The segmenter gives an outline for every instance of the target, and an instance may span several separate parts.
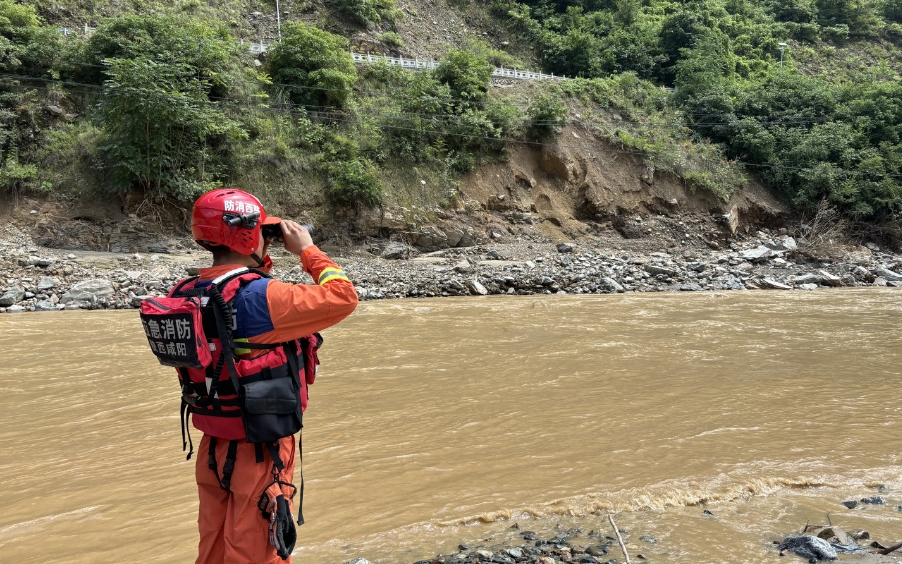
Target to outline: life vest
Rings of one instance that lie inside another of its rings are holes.
[[[147,298],[141,304],[141,320],[151,348],[161,364],[176,367],[182,392],[181,417],[184,449],[188,418],[192,415],[195,428],[215,438],[269,444],[300,431],[308,397],[308,386],[314,382],[318,362],[317,351],[323,340],[318,334],[279,344],[256,344],[233,339],[232,332],[236,327],[232,303],[245,284],[269,276],[255,269],[242,268],[227,273],[207,284],[196,277],[180,281],[165,298]],[[267,351],[253,358],[248,356],[255,350]]]

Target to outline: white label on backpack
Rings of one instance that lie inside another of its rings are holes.
[[[209,297],[205,296],[202,296],[201,299],[201,306],[205,306],[207,305],[209,301]]]

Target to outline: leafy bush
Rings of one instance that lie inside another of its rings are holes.
[[[559,96],[555,93],[543,92],[531,101],[527,110],[528,120],[528,131],[534,138],[541,139],[549,137],[554,133],[556,127],[565,126],[567,111],[565,105]]]
[[[389,46],[397,48],[403,48],[405,44],[402,37],[396,32],[389,31],[382,33],[379,37],[380,41]]]
[[[391,20],[396,19],[395,0],[339,0],[338,5],[341,10],[351,16],[360,24],[365,25],[372,23],[378,23],[384,19]]]
[[[86,41],[80,59],[89,66],[79,67],[78,76],[79,81],[101,84],[106,80],[107,74],[103,67],[109,59],[146,59],[165,64],[190,66],[197,78],[209,82],[212,95],[225,96],[235,78],[237,57],[242,53],[237,43],[230,35],[224,25],[180,16],[142,15],[129,15],[102,22],[96,32]]]
[[[247,134],[208,100],[209,83],[196,77],[193,67],[158,62],[147,58],[109,60],[109,79],[106,84],[106,94],[99,108],[97,117],[105,133],[105,142],[101,149],[109,164],[113,190],[124,192],[134,188],[163,197],[188,201],[207,188],[216,180],[219,163],[212,150],[220,137],[242,137]]]
[[[292,23],[283,26],[282,40],[271,47],[267,62],[267,67],[277,88],[281,88],[293,103],[312,106],[321,105],[344,106],[350,97],[351,89],[357,79],[357,72],[347,51],[348,41],[344,38],[303,23]]]
[[[333,202],[340,205],[350,206],[355,208],[376,206],[382,202],[382,187],[377,175],[377,168],[369,161],[365,159],[354,159],[347,161],[340,161],[332,163],[329,168],[330,185],[328,195]]]
[[[896,23],[902,23],[902,0],[884,0],[883,13],[886,20]]]
[[[520,59],[502,50],[497,49],[493,47],[486,41],[479,39],[471,39],[465,44],[465,49],[472,52],[481,58],[484,58],[490,64],[495,67],[499,67],[524,69],[528,66]]]
[[[494,67],[484,58],[470,51],[452,49],[442,60],[434,72],[435,79],[449,87],[451,96],[456,99],[455,103],[464,103],[471,102],[477,104],[481,103],[486,97]]]

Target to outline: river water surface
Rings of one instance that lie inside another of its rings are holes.
[[[544,534],[562,526],[608,531],[604,513],[614,511],[631,547],[656,562],[781,562],[770,542],[812,521],[865,529],[882,541],[902,540],[902,495],[900,373],[902,310],[898,290],[870,291],[756,292],[364,302],[350,319],[325,333],[321,372],[313,388],[304,431],[305,517],[295,558],[308,563],[342,562],[359,555],[377,562],[413,561],[453,550],[461,542],[492,544],[516,540],[512,524]],[[152,357],[134,312],[64,312],[0,317],[6,359],[0,378],[0,561],[21,563],[193,562],[196,539],[196,500],[192,463],[181,455],[176,377]],[[877,484],[889,485],[888,506],[847,511],[839,502],[874,495]],[[645,533],[658,537],[654,546],[637,539]]]

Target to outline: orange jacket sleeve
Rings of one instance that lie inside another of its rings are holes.
[[[340,267],[333,262],[318,247],[310,246],[302,253],[301,259],[304,270],[312,276],[317,285],[291,284],[273,280],[267,287],[267,301],[274,331],[268,332],[260,342],[275,343],[288,341],[306,336],[336,324],[352,313],[359,301],[353,285]]]

